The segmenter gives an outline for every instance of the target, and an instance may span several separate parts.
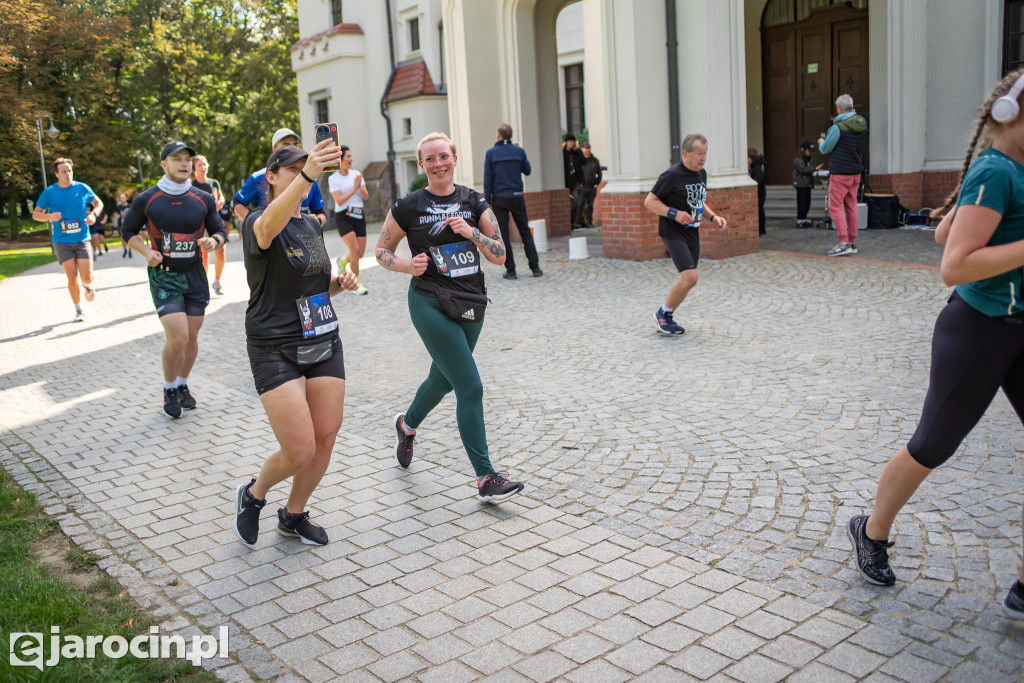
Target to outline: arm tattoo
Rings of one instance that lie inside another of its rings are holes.
[[[505,249],[503,244],[500,239],[495,239],[481,235],[481,245],[486,247],[492,255],[501,256],[505,254]]]
[[[488,207],[486,215],[491,223],[494,231],[494,235],[489,237],[485,235],[481,234],[481,245],[486,247],[492,255],[499,256],[505,255],[505,248],[503,244],[499,229],[499,225],[495,215],[492,209]]]
[[[492,225],[494,232],[494,238],[501,241],[499,224],[495,214],[494,215],[493,209],[489,207],[487,210],[486,215]]]
[[[386,222],[385,222],[380,235],[380,239],[388,243],[391,239],[390,230]]]
[[[375,258],[382,266],[389,270],[391,269],[395,262],[395,255],[393,251],[385,248],[377,248],[375,251]]]

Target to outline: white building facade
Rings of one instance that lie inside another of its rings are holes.
[[[525,180],[530,218],[547,218],[550,234],[567,234],[569,214],[560,143],[563,132],[581,124],[607,171],[600,201],[604,254],[628,258],[663,257],[654,217],[642,208],[643,198],[672,161],[682,134],[699,131],[709,138],[709,205],[730,219],[730,232],[704,234],[704,253],[713,258],[757,251],[756,191],[747,174],[747,147],[758,147],[768,158],[769,183],[789,184],[788,170],[800,140],[815,139],[831,120],[835,96],[848,91],[870,124],[867,160],[871,188],[876,192],[897,192],[906,207],[934,206],[955,185],[976,109],[1005,71],[1022,63],[1022,2],[999,0],[575,0],[298,0],[301,39],[292,49],[305,142],[309,145],[316,120],[337,120],[359,166],[388,159],[387,121],[380,111],[385,96],[400,195],[415,175],[415,143],[427,132],[446,129],[458,145],[457,182],[481,189],[484,151],[493,144],[496,125],[508,122],[533,163],[534,173]],[[395,69],[389,51],[388,24],[394,39]],[[675,56],[666,48],[674,32]]]

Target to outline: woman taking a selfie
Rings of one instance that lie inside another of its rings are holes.
[[[318,220],[300,211],[301,203],[324,167],[336,162],[341,152],[332,140],[318,143],[309,154],[292,145],[276,149],[267,161],[267,206],[247,213],[242,229],[244,261],[251,293],[245,319],[248,353],[256,388],[280,447],[268,457],[257,477],[236,489],[235,535],[251,548],[258,538],[260,513],[270,489],[291,476],[293,480],[286,506],[278,511],[278,532],[300,539],[304,544],[325,545],[328,541],[326,530],[311,521],[305,506],[326,471],[343,417],[345,374],[338,322],[330,297],[357,286],[354,274],[333,272]]]

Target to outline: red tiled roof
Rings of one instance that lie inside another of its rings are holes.
[[[314,35],[299,40],[290,47],[291,52],[302,46],[331,35],[342,34],[351,34],[362,35],[363,31],[358,24],[351,24],[341,23],[320,32]]]
[[[422,57],[408,62],[403,63],[396,67],[391,84],[385,99],[389,102],[400,100],[421,95],[439,94],[435,88],[427,67]]]

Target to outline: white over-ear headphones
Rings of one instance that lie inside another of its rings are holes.
[[[997,99],[993,104],[991,108],[991,116],[997,123],[1006,124],[1013,122],[1020,113],[1020,109],[1018,98],[1024,88],[1024,75],[1022,75],[1016,81],[1007,94]]]

